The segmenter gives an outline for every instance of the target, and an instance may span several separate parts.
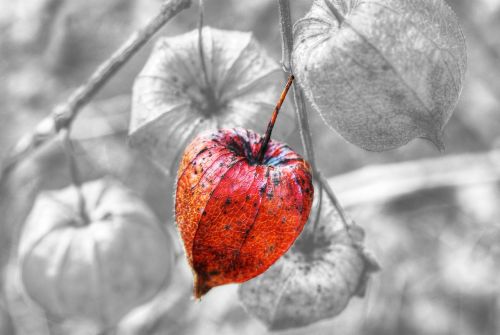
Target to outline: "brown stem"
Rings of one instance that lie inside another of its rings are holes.
[[[262,145],[259,153],[258,160],[259,164],[262,164],[266,150],[270,140],[272,131],[274,127],[276,121],[280,110],[284,102],[290,88],[294,80],[294,76],[290,75],[287,82],[285,87],[281,94],[280,98],[274,110],[270,121],[268,125]]]
[[[165,0],[158,14],[143,28],[132,34],[127,41],[106,60],[101,64],[85,83],[75,90],[65,102],[54,109],[51,114],[38,125],[32,133],[22,138],[13,149],[5,161],[0,177],[1,179],[21,160],[28,154],[42,145],[55,136],[61,129],[69,127],[83,106],[85,106],[100,90],[128,61],[135,54],[152,38],[155,33],[177,14],[191,5],[191,0]]]

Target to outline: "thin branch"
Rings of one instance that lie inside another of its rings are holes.
[[[310,163],[313,169],[313,173],[317,173],[317,168],[316,164],[312,138],[307,113],[304,94],[302,90],[295,80],[293,87],[293,91],[297,115],[300,127],[300,134],[305,153],[306,158]],[[293,31],[290,8],[290,0],[278,0],[279,5],[280,21],[282,41],[282,64],[283,68],[289,75],[293,75],[291,64],[291,58],[293,47]]]
[[[320,173],[319,174],[318,172],[317,177],[323,187],[329,198],[332,203],[337,210],[343,223],[345,229],[348,231],[350,224],[346,213],[332,189],[330,185],[324,176]]]
[[[350,226],[346,214],[339,202],[330,186],[326,181],[317,168],[313,146],[312,134],[310,128],[305,102],[303,90],[295,82],[294,87],[294,91],[296,110],[299,121],[300,133],[306,157],[312,166],[313,172],[332,202],[341,217],[346,229]],[[293,49],[293,35],[289,0],[278,0],[280,9],[280,16],[281,30],[283,45],[283,57],[282,61],[284,69],[288,69],[289,74],[293,75],[290,62]]]
[[[28,154],[42,145],[55,136],[61,129],[69,127],[79,112],[100,90],[128,61],[137,52],[152,38],[155,33],[177,14],[191,5],[191,0],[165,0],[158,14],[143,28],[132,34],[128,40],[103,63],[95,71],[86,82],[74,91],[64,103],[54,108],[53,112],[38,125],[32,133],[23,137],[17,144],[6,159],[0,176],[0,180],[21,160]]]
[[[293,35],[292,31],[290,3],[287,1],[279,0],[279,7],[280,23],[282,31],[281,35],[282,41],[282,65],[284,72],[291,73],[291,51],[293,47]]]
[[[320,181],[320,183],[318,183],[318,204],[317,208],[316,215],[313,226],[313,232],[317,230],[318,228],[319,222],[320,224],[322,206],[323,198],[323,185]],[[313,238],[315,242],[317,238],[317,234],[314,234]]]
[[[450,189],[463,188],[480,185],[496,184],[500,183],[500,149],[489,152],[477,154],[465,154],[390,164],[370,166],[328,179],[329,184],[334,186],[340,199],[346,208],[369,205],[386,203],[421,192],[438,189]]]
[[[306,158],[310,163],[313,169],[313,174],[318,173],[318,168],[316,162],[314,147],[311,132],[309,120],[306,106],[304,93],[295,80],[293,87],[294,98],[299,125],[299,131],[304,149]]]

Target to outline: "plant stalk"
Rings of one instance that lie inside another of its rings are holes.
[[[299,130],[301,139],[305,153],[305,157],[310,163],[313,169],[313,174],[315,174],[317,170],[314,150],[305,101],[305,97],[302,90],[298,84],[294,81],[293,92],[296,112],[299,123]],[[293,49],[293,29],[291,15],[290,4],[290,0],[278,0],[280,17],[280,24],[282,40],[282,66],[284,70],[289,75],[293,75],[291,63],[291,57]]]
[[[321,174],[318,169],[316,163],[311,130],[307,113],[304,94],[299,85],[295,81],[293,90],[294,94],[296,111],[299,123],[300,134],[305,153],[306,159],[310,162],[313,172],[313,176],[321,183],[322,187],[337,210],[347,231],[349,227],[349,222],[345,212],[327,181]],[[290,0],[278,0],[280,17],[280,22],[282,41],[282,62],[283,68],[288,74],[293,76],[293,72],[291,64],[293,45],[293,28],[291,19]],[[317,224],[313,227],[316,228]]]
[[[271,136],[271,134],[278,116],[280,110],[284,102],[290,88],[294,80],[294,76],[290,75],[287,82],[285,87],[281,94],[280,98],[274,110],[270,121],[267,128],[259,154],[258,159],[259,164],[262,164]]]

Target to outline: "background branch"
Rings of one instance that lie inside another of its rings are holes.
[[[392,164],[366,167],[349,173],[330,178],[328,182],[336,191],[344,206],[348,208],[364,205],[382,204],[423,191],[441,188],[452,188],[465,187],[474,185],[500,183],[500,150],[495,150],[490,152],[478,154],[466,154]]]
[[[0,177],[1,180],[21,159],[53,137],[62,129],[69,127],[78,113],[100,90],[130,59],[134,55],[150,40],[155,33],[177,14],[191,5],[191,0],[166,0],[162,5],[158,14],[143,28],[131,35],[107,60],[102,63],[84,84],[77,88],[63,104],[55,107],[53,111],[48,117],[41,121],[32,133],[25,136],[17,143],[6,158]]]

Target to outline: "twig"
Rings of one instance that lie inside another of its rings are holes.
[[[337,210],[337,211],[340,216],[345,229],[348,231],[349,229],[350,223],[347,217],[347,215],[345,211],[338,200],[337,196],[336,196],[325,177],[320,173],[316,175],[332,203]]]
[[[282,47],[282,66],[284,71],[288,73],[292,73],[291,66],[291,51],[293,48],[293,35],[292,31],[290,3],[287,1],[279,0],[279,10],[281,31]]]
[[[305,103],[304,94],[301,88],[294,82],[294,93],[296,110],[299,121],[300,133],[306,157],[312,167],[315,178],[321,183],[323,188],[334,206],[337,210],[348,233],[349,221],[344,210],[340,204],[335,194],[326,180],[319,171],[316,164],[311,131]],[[293,49],[293,35],[289,0],[278,0],[280,11],[280,18],[282,39],[283,57],[282,61],[283,67],[291,75],[293,75],[291,64],[291,56]]]
[[[315,232],[316,231],[319,224],[321,218],[321,214],[323,197],[323,186],[321,182],[317,184],[319,185],[318,186],[319,190],[317,190],[318,194],[318,203],[317,208],[316,215],[313,226],[313,232]],[[314,235],[313,238],[315,242],[317,238],[316,234],[314,234]]]
[[[136,53],[150,40],[155,33],[177,14],[191,5],[191,0],[166,0],[162,5],[159,13],[143,28],[136,32],[116,51],[103,63],[96,70],[86,82],[74,91],[64,103],[54,108],[51,114],[40,123],[31,134],[24,136],[17,144],[6,159],[0,177],[2,179],[21,160],[28,154],[42,145],[55,136],[61,129],[69,127],[83,106],[85,106],[96,94],[127,62]]]
[[[424,191],[439,189],[453,189],[481,185],[496,184],[500,183],[500,150],[477,154],[465,154],[391,164],[367,167],[328,179],[330,184],[334,186],[340,199],[346,208],[368,205],[383,204]]]
[[[300,127],[300,134],[305,153],[306,158],[310,163],[313,169],[313,173],[317,172],[313,143],[308,119],[304,95],[302,90],[295,80],[293,87],[293,91],[297,115]],[[294,75],[291,66],[291,56],[293,48],[293,36],[290,6],[290,0],[278,0],[280,17],[280,22],[282,41],[282,64],[284,71],[288,73],[288,75]]]

